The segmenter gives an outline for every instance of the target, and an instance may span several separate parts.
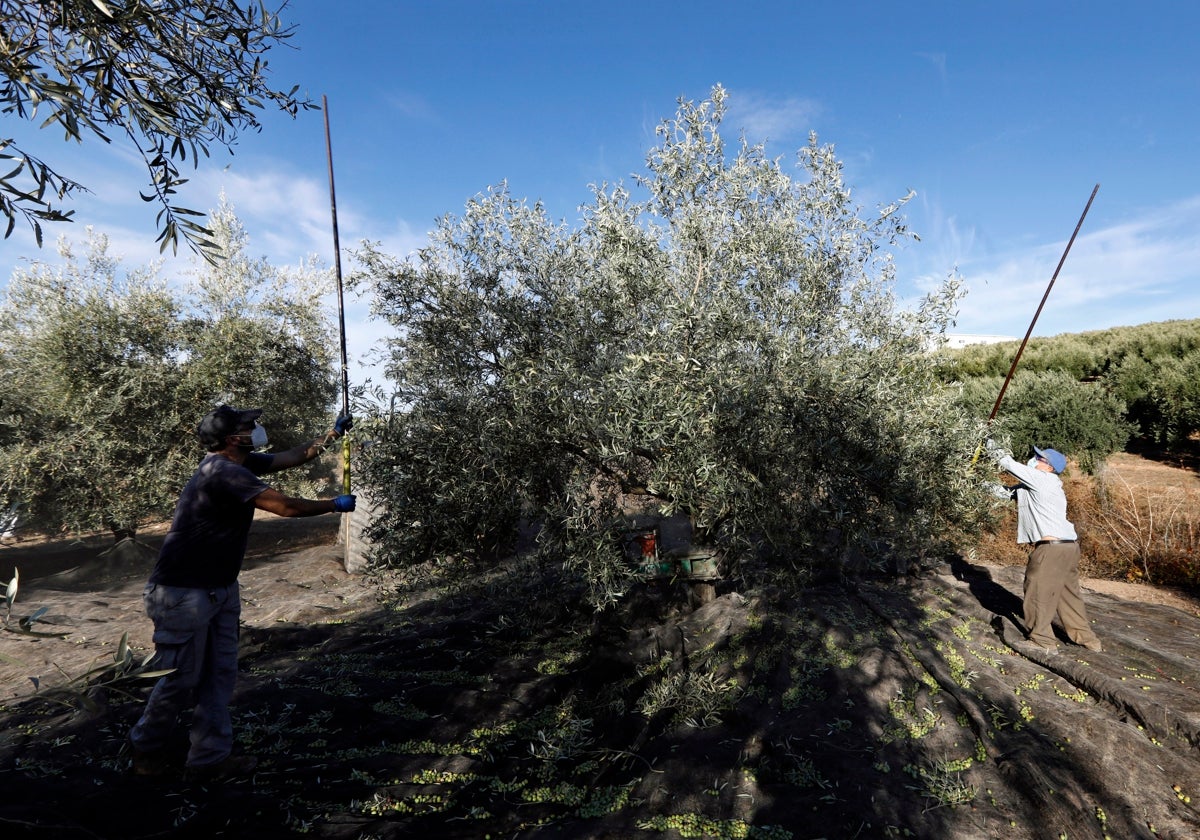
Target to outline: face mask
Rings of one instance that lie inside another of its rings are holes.
[[[1027,466],[1031,468],[1037,468],[1038,460],[1035,456],[1027,461]]]
[[[256,422],[253,429],[249,435],[249,443],[246,442],[246,434],[238,435],[239,439],[239,447],[248,450],[252,450],[263,449],[267,447],[269,442],[267,433],[263,427]]]
[[[268,435],[264,427],[263,427],[256,422],[251,435],[251,444],[254,449],[265,449],[269,442]]]

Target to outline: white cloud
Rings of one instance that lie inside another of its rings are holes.
[[[385,95],[386,104],[401,117],[419,122],[430,123],[440,122],[436,111],[426,99],[418,94],[408,92],[391,90]]]
[[[817,101],[805,98],[793,97],[779,99],[768,97],[754,92],[731,91],[728,101],[728,112],[724,122],[725,127],[743,132],[750,143],[767,142],[779,151],[792,151],[801,146],[822,110],[821,106]]]
[[[1145,211],[1141,216],[1077,237],[1039,317],[1034,334],[1045,335],[1131,325],[1167,319],[1200,317],[1200,197]],[[959,331],[1023,335],[1034,316],[1066,246],[1066,239],[990,259],[967,260],[959,264],[969,291],[960,308]]]
[[[918,232],[922,240],[921,249],[925,252],[924,261],[928,264],[937,266],[943,274],[961,263],[977,250],[977,231],[971,226],[962,226],[955,215],[946,213],[939,203],[933,202],[919,192],[914,203],[920,207],[925,222],[923,228]],[[944,277],[940,276],[918,278],[918,285],[928,288],[939,283]]]
[[[185,202],[206,212],[216,208],[222,191],[248,233],[250,255],[264,256],[276,266],[295,265],[313,255],[332,270],[333,262],[332,213],[327,179],[292,173],[284,167],[257,166],[251,174],[211,167],[193,174]],[[74,205],[80,221],[73,224],[44,225],[45,246],[38,250],[31,231],[19,225],[2,245],[1,287],[17,265],[32,259],[54,264],[60,261],[55,245],[60,236],[79,244],[86,239],[88,226],[109,238],[109,251],[127,270],[162,261],[162,277],[182,279],[192,269],[196,256],[182,243],[177,256],[159,253],[154,216],[158,206],[142,202],[135,194],[142,172],[135,161],[124,160],[111,165],[98,163],[88,174],[92,194],[82,196]],[[360,211],[352,196],[338,199],[338,225],[344,275],[353,269],[351,252],[364,240],[378,241],[388,253],[404,257],[426,243],[427,235],[403,219],[384,220]],[[349,368],[352,385],[368,378],[381,383],[382,371],[371,359],[391,328],[369,317],[369,303],[348,292],[344,296]],[[332,319],[338,317],[335,289],[332,285],[325,302]]]

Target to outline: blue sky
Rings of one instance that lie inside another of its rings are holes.
[[[1100,190],[1034,332],[1041,336],[1200,315],[1200,58],[1200,4],[1189,2],[848,2],[844,3],[607,1],[603,3],[479,0],[325,2],[296,0],[283,17],[299,27],[291,48],[271,55],[272,80],[329,100],[343,268],[351,268],[347,252],[363,239],[378,240],[397,254],[418,248],[439,215],[460,213],[468,198],[505,179],[514,195],[544,202],[552,216],[573,224],[593,182],[630,182],[655,142],[654,126],[674,114],[678,97],[702,101],[718,82],[731,93],[724,132],[766,142],[768,152],[790,162],[811,131],[836,148],[857,201],[868,211],[916,190],[906,216],[921,239],[897,252],[900,295],[911,298],[958,268],[968,287],[955,332],[1023,336],[1094,185]],[[333,264],[323,116],[314,110],[295,119],[268,113],[262,133],[243,135],[232,157],[220,150],[190,177],[184,205],[210,209],[224,191],[251,235],[251,252],[289,265],[312,253]],[[32,139],[45,160],[85,182],[95,193],[75,203],[77,222],[49,230],[81,241],[87,224],[106,234],[131,268],[156,258],[154,208],[139,201],[144,175],[126,149],[93,143],[75,150],[45,131]],[[52,245],[39,253],[25,229],[0,243],[3,278],[24,258],[55,259]],[[367,301],[349,300],[351,354],[360,357],[384,329],[366,321]],[[1,131],[29,143],[34,131],[7,118]],[[163,272],[182,276],[190,261],[182,253]]]

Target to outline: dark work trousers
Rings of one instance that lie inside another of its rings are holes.
[[[233,738],[229,705],[236,680],[240,610],[239,586],[236,582],[229,586],[210,589],[176,587],[148,584],[144,592],[144,600],[148,614],[154,623],[155,657],[152,666],[155,670],[173,668],[173,672],[159,679],[150,696],[142,716],[131,732],[130,737],[134,749],[140,752],[157,752],[165,747],[180,712],[194,702],[190,734],[190,747],[186,762],[189,767],[203,767],[223,761],[232,752]]]

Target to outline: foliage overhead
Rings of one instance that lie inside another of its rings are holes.
[[[168,516],[182,486],[203,453],[194,432],[198,419],[220,401],[264,407],[263,421],[278,449],[310,437],[315,426],[323,424],[334,393],[330,328],[316,292],[326,275],[312,266],[289,272],[245,256],[246,236],[232,210],[223,205],[212,214],[214,238],[225,258],[215,265],[200,261],[190,297],[158,279],[155,266],[122,273],[119,261],[108,254],[106,238],[92,235],[82,256],[60,243],[61,266],[36,262],[12,275],[0,311],[0,504],[21,506],[22,520],[32,527],[81,533],[104,529],[119,535],[131,534],[146,520]]]
[[[219,253],[219,243],[200,219],[203,214],[176,204],[175,194],[185,182],[178,168],[190,158],[194,167],[213,145],[232,148],[243,129],[261,129],[257,114],[269,103],[292,115],[315,106],[292,90],[280,91],[269,86],[266,52],[290,39],[294,30],[281,23],[279,16],[264,5],[233,0],[160,0],[154,3],[103,0],[0,0],[0,114],[37,123],[39,128],[59,127],[66,139],[82,143],[86,136],[111,143],[115,134],[123,134],[144,161],[150,179],[142,200],[157,203],[160,247],[177,249],[179,237],[211,260]],[[63,209],[63,202],[87,187],[0,134],[0,211],[7,220],[6,239],[20,217],[29,222],[40,247],[43,222],[70,221],[73,211]]]
[[[897,201],[865,219],[853,202],[833,149],[812,138],[797,156],[799,178],[745,140],[730,151],[719,131],[727,94],[718,86],[703,104],[681,101],[675,120],[662,122],[644,174],[635,176],[641,200],[623,186],[597,185],[577,230],[549,220],[542,207],[515,200],[503,186],[471,200],[461,218],[443,217],[429,246],[407,262],[367,245],[355,280],[374,285],[376,312],[398,328],[389,366],[401,408],[381,426],[359,478],[372,486],[384,508],[373,528],[381,560],[401,564],[437,556],[484,557],[507,546],[519,521],[536,522],[542,549],[564,558],[586,577],[598,604],[618,598],[631,577],[620,550],[630,511],[691,517],[699,541],[719,547],[730,569],[748,572],[752,556],[793,577],[823,570],[813,546],[880,557],[890,544],[915,553],[962,525],[978,510],[966,468],[978,429],[952,408],[950,390],[939,386],[926,342],[950,323],[959,287],[952,277],[914,312],[899,308],[891,289],[894,268],[887,248],[909,237]]]

